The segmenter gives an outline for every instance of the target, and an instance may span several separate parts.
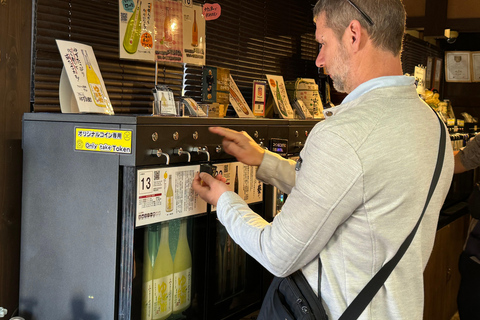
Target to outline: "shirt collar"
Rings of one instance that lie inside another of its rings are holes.
[[[361,84],[345,97],[340,106],[347,103],[352,101],[358,98],[364,94],[374,89],[385,87],[400,86],[408,86],[414,84],[414,77],[406,76],[385,76],[383,77],[375,78]],[[336,108],[331,108],[324,110],[325,117],[329,117],[333,116],[336,112],[335,111]]]

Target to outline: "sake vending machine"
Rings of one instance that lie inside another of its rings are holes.
[[[255,179],[256,168],[245,166],[224,152],[221,137],[208,132],[208,126],[222,126],[245,131],[260,145],[267,148],[272,138],[288,138],[289,128],[297,125],[295,120],[162,117],[157,116],[29,113],[23,117],[23,180],[19,315],[27,320],[44,319],[239,319],[259,309],[271,277],[266,270],[234,243],[216,217],[216,211],[196,195],[191,187],[195,172],[203,170],[220,171],[229,184],[256,212],[265,217],[264,184]]]

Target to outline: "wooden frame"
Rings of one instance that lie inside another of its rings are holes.
[[[432,83],[433,64],[434,60],[435,59],[431,56],[430,55],[427,59],[426,70],[425,81],[425,85],[426,89],[431,89],[433,81]]]
[[[440,91],[440,85],[442,70],[442,65],[443,59],[439,58],[434,58],[433,71],[432,89],[437,89],[435,90]]]
[[[447,51],[445,54],[445,76],[446,82],[471,82],[470,52],[466,51]]]
[[[480,82],[480,51],[475,51],[477,52],[471,52],[471,60],[472,78],[472,82]]]

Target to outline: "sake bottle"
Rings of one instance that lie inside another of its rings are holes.
[[[236,172],[234,182],[234,192],[238,194],[239,188],[238,171],[238,166],[236,166]]]
[[[232,294],[233,288],[233,258],[234,260],[233,252],[233,248],[232,243],[233,241],[228,233],[226,233],[225,245],[223,255],[223,266],[224,288],[224,294],[228,295]]]
[[[130,54],[134,54],[137,50],[141,32],[141,7],[142,1],[138,0],[133,12],[131,16],[128,21],[123,41],[123,46],[126,52]]]
[[[88,53],[82,49],[82,53],[84,57],[86,66],[86,76],[89,88],[94,102],[97,106],[102,107],[107,107],[107,100],[100,80],[95,72],[91,63],[89,60]]]
[[[169,175],[169,182],[166,195],[166,212],[170,212],[173,211],[173,199],[174,195],[172,185],[172,175]]]
[[[194,10],[194,19],[192,27],[192,42],[191,44],[193,47],[197,47],[198,45],[198,28],[196,18],[196,10]]]
[[[143,273],[142,308],[142,320],[152,320],[153,300],[153,269],[158,249],[158,240],[157,225],[150,225],[145,229],[144,242],[144,250]]]
[[[174,261],[174,282],[173,313],[176,314],[180,313],[188,308],[191,304],[192,258],[187,236],[187,219],[182,219],[181,222],[178,243]]]
[[[161,106],[161,108],[167,108],[167,100],[164,95],[164,93],[162,90]],[[173,191],[172,189],[172,193],[173,195]]]
[[[224,237],[222,237],[223,233],[222,232],[222,228],[223,226],[217,220],[216,247],[216,261],[215,268],[217,279],[217,285],[218,297],[222,299],[224,291],[223,270],[223,246],[222,241]]]
[[[157,254],[154,265],[153,272],[153,315],[152,319],[160,320],[167,319],[172,313],[172,301],[173,279],[173,263],[169,245],[169,226],[168,222],[163,222],[160,229],[160,241]]]

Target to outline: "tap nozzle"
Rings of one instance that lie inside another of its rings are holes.
[[[188,158],[187,157],[187,162],[190,162],[191,160],[191,156],[190,152],[186,151],[183,150],[183,148],[179,148],[174,150],[174,154],[176,154],[180,156],[186,154]]]
[[[169,165],[170,157],[168,153],[164,153],[161,148],[152,150],[152,155],[161,158],[159,157],[165,156],[166,158],[166,165]]]
[[[210,155],[208,151],[208,147],[206,146],[202,147],[198,147],[194,148],[194,151],[198,152],[196,153],[198,154],[203,153],[207,155],[207,162],[211,161],[210,160]]]

